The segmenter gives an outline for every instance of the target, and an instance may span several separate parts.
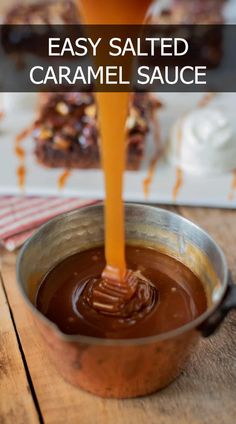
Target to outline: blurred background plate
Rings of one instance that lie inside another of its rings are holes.
[[[24,190],[19,186],[17,172],[20,162],[15,153],[15,138],[22,130],[30,125],[35,118],[38,97],[34,94],[17,93],[17,94],[4,94],[3,102],[6,106],[6,110],[0,126],[0,156],[1,160],[0,171],[0,194],[54,195],[58,196],[92,198],[100,199],[104,197],[103,184],[103,176],[101,170],[73,170],[68,177],[63,188],[59,189],[58,182],[63,173],[63,169],[48,169],[37,163],[33,154],[34,144],[32,137],[28,137],[21,143],[26,153],[25,163],[26,179]],[[169,204],[173,203],[197,206],[204,206],[236,208],[236,190],[234,195],[232,190],[234,179],[233,173],[209,177],[192,176],[183,173],[183,181],[175,200],[173,196],[173,190],[176,183],[176,169],[170,165],[162,158],[157,164],[154,175],[149,188],[149,195],[145,196],[143,185],[144,180],[147,176],[151,158],[153,157],[154,137],[154,131],[149,136],[147,142],[146,156],[139,171],[125,172],[125,200],[132,201]],[[200,93],[162,93],[159,97],[164,106],[158,113],[160,123],[162,143],[166,143],[170,128],[176,119],[196,107],[199,101],[204,95]],[[223,93],[215,96],[210,104],[216,106],[224,112],[232,124],[234,130],[236,143],[236,124],[235,115],[236,93]]]

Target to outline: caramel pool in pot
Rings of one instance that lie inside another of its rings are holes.
[[[183,218],[167,211],[152,207],[140,205],[126,205],[125,212],[126,244],[132,249],[136,248],[153,249],[163,255],[168,255],[182,263],[181,270],[189,267],[189,275],[195,274],[193,288],[200,282],[201,301],[198,305],[200,315],[186,324],[169,331],[144,337],[126,338],[119,338],[87,336],[83,334],[67,334],[39,311],[35,305],[35,299],[40,292],[39,287],[47,274],[68,258],[79,256],[90,249],[96,250],[104,244],[103,205],[97,205],[62,215],[45,224],[24,246],[18,258],[17,275],[20,290],[36,324],[36,327],[43,337],[45,347],[53,363],[64,378],[72,384],[102,397],[125,398],[146,395],[164,387],[176,378],[185,365],[187,359],[201,336],[200,327],[215,314],[219,315],[217,311],[227,290],[228,273],[225,257],[219,248],[207,234],[195,225]],[[202,290],[202,283],[204,287],[205,299]],[[204,311],[207,299],[207,309]],[[166,268],[164,273],[169,273]]]
[[[112,313],[110,309],[102,311],[100,303],[95,307],[93,303],[94,293],[94,281],[101,276],[105,264],[104,247],[99,247],[80,252],[66,259],[50,271],[43,280],[38,290],[35,302],[38,309],[49,319],[56,324],[64,334],[82,334],[86,336],[121,339],[151,336],[161,334],[178,328],[194,320],[207,309],[206,295],[202,283],[187,267],[175,259],[151,249],[135,246],[126,246],[126,255],[128,267],[152,283],[145,286],[145,280],[141,281],[139,288],[126,303],[119,305],[119,296],[115,298],[113,289],[107,303],[117,302],[117,306]]]

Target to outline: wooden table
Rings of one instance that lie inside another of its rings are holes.
[[[6,253],[2,251],[0,267],[1,273],[0,296],[0,424],[31,424],[41,422],[49,423],[108,424],[191,424],[233,424],[236,420],[236,313],[232,312],[217,334],[208,339],[202,339],[198,349],[182,374],[171,386],[152,396],[131,400],[104,400],[84,392],[69,385],[59,376],[47,358],[41,343],[41,339],[35,331],[34,326],[23,304],[15,283],[15,254]],[[176,211],[196,222],[209,232],[224,249],[233,274],[236,280],[236,212],[204,209],[178,208]]]

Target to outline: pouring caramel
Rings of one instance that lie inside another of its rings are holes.
[[[102,273],[102,277],[95,281],[91,282],[90,304],[92,308],[108,309],[109,313],[114,313],[114,308],[122,309],[122,305],[127,304],[133,296],[139,297],[140,286],[149,293],[152,291],[150,282],[135,274],[131,270],[127,270],[125,256],[124,208],[122,199],[123,187],[123,177],[125,166],[125,127],[129,97],[129,93],[110,93],[98,92],[97,97],[99,116],[102,157],[102,161],[105,179],[105,249],[106,265]],[[144,21],[145,15],[152,0],[112,0],[108,1],[100,0],[82,0],[80,3],[86,24],[140,24]],[[114,299],[117,300],[114,307]],[[104,303],[104,296],[107,301]]]

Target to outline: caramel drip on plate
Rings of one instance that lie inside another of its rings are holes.
[[[175,184],[173,188],[172,197],[173,195],[173,200],[176,201],[178,195],[181,187],[182,187],[183,181],[183,173],[182,169],[178,167],[176,170],[176,179]]]
[[[23,161],[25,158],[25,153],[24,149],[20,146],[16,145],[15,148],[15,152],[18,158]]]
[[[20,143],[21,142],[27,137],[29,136],[34,129],[35,128],[35,124],[34,124],[30,125],[30,126],[26,128],[22,131],[16,136],[16,144]]]
[[[156,143],[155,150],[153,156],[150,161],[146,178],[143,181],[143,186],[144,196],[147,200],[150,193],[150,189],[157,167],[157,165],[162,155],[163,151],[160,144],[161,144],[160,127],[159,121],[155,119],[153,115],[152,119],[154,126],[154,135]]]
[[[204,107],[206,106],[216,97],[217,93],[211,92],[207,93],[201,98],[201,99],[198,103],[198,107]]]
[[[228,198],[231,202],[234,198],[234,197],[236,189],[236,169],[233,173],[233,176],[231,186],[230,192]]]
[[[148,169],[147,175],[143,181],[143,186],[144,196],[147,201],[148,198],[150,193],[150,189],[157,167],[158,162],[160,158],[160,152],[156,152],[153,157],[152,159],[151,157],[150,163]]]
[[[23,165],[19,165],[17,169],[17,175],[19,188],[23,191],[25,186],[26,172],[25,166]]]
[[[25,135],[25,130],[24,133],[19,134],[16,138],[15,141],[15,145],[14,150],[19,162],[16,172],[18,183],[18,185],[21,191],[23,191],[25,186],[26,169],[25,168],[25,151],[21,144],[23,140],[26,136]]]
[[[66,184],[69,177],[70,177],[71,173],[69,170],[64,170],[62,174],[59,175],[58,182],[58,189],[61,190],[65,187]]]
[[[19,164],[16,171],[18,182],[19,189],[23,191],[25,187],[26,173],[25,160],[26,152],[25,154],[25,149],[23,148],[21,143],[23,142],[25,138],[29,136],[35,127],[35,124],[32,124],[17,135],[15,139],[15,153],[19,161]]]
[[[172,193],[172,197],[175,202],[176,200],[183,183],[183,170],[179,167],[177,167],[176,170],[176,178]],[[176,154],[178,158],[180,155],[183,140],[182,127],[182,122],[180,121],[178,133],[177,143],[176,150]]]

